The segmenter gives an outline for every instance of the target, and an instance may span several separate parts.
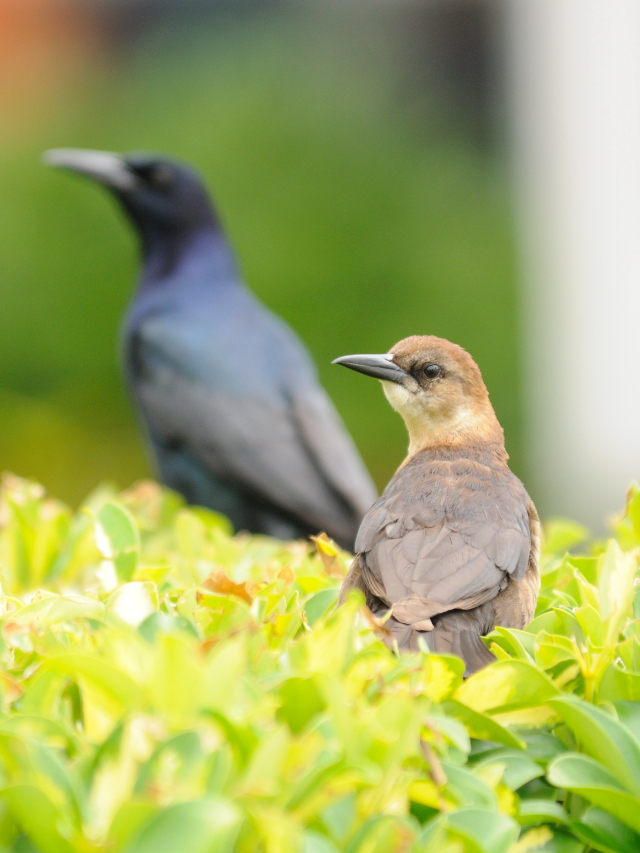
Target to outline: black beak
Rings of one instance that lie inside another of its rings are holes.
[[[134,189],[139,183],[139,179],[128,166],[123,157],[115,153],[81,149],[61,149],[51,149],[44,153],[42,158],[44,163],[52,166],[67,169],[94,179],[117,191],[125,191]]]
[[[393,362],[394,354],[362,354],[345,356],[336,359],[331,363],[339,364],[369,376],[379,379],[403,384],[410,374]]]

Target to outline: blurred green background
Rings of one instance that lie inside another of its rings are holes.
[[[241,4],[208,13],[186,3],[179,14],[127,18],[125,6],[20,0],[0,24],[19,24],[10,55],[0,60],[2,127],[0,139],[0,468],[38,479],[59,497],[76,503],[103,479],[124,486],[151,472],[120,373],[117,347],[119,323],[134,287],[138,255],[134,237],[112,199],[96,185],[40,165],[41,151],[60,146],[163,151],[197,165],[209,183],[248,282],[257,294],[296,329],[314,354],[324,381],[381,489],[402,459],[406,444],[404,427],[384,399],[379,384],[329,364],[334,357],[353,352],[380,352],[410,334],[437,334],[467,347],[480,365],[506,435],[515,470],[523,474],[519,348],[514,251],[505,168],[487,122],[486,83],[475,85],[479,64],[464,69],[486,22],[476,20],[467,3],[458,23],[427,15],[417,2],[409,15],[395,4]]]

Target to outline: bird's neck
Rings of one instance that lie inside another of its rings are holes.
[[[503,458],[505,463],[508,458],[504,445],[504,434],[491,405],[488,401],[481,407],[460,410],[453,416],[440,417],[436,414],[427,417],[423,412],[420,416],[412,417],[411,413],[403,413],[409,436],[409,445],[408,454],[404,464],[423,450],[439,446],[456,447],[475,446],[485,446],[494,450],[497,455]]]
[[[222,232],[211,224],[196,230],[164,232],[149,230],[146,233],[141,229],[143,272],[142,287],[158,287],[181,280],[186,284],[206,278],[212,285],[216,282],[229,281],[237,275],[237,265],[232,252]]]

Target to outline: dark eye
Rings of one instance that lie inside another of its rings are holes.
[[[436,378],[441,375],[442,370],[441,366],[437,364],[430,364],[423,368],[423,373],[425,377],[431,380]]]
[[[152,163],[130,163],[128,167],[150,185],[158,187],[165,187],[170,185],[173,181],[173,174],[171,169],[164,164]]]
[[[168,167],[163,165],[158,165],[153,171],[151,178],[153,183],[158,186],[170,186],[174,180],[174,175],[172,170]]]

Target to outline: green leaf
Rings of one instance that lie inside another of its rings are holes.
[[[598,760],[613,773],[630,792],[640,796],[640,745],[626,727],[604,711],[573,696],[565,696],[549,701],[551,705],[556,709],[566,724],[572,731],[587,753]]]
[[[640,673],[625,671],[613,663],[606,670],[598,686],[597,695],[600,702],[640,701]]]
[[[276,796],[283,786],[282,769],[286,759],[291,735],[286,727],[282,726],[275,731],[270,732],[259,744],[252,755],[240,785],[242,791],[245,795],[262,796]]]
[[[593,807],[583,814],[579,821],[572,822],[571,828],[575,835],[588,845],[604,853],[630,853],[630,851],[640,851],[640,835],[629,828],[623,823],[602,809]]]
[[[487,715],[476,711],[456,700],[448,700],[443,703],[443,710],[448,714],[455,717],[463,722],[467,728],[471,737],[481,740],[485,740],[503,744],[509,747],[524,749],[526,744],[508,729]]]
[[[463,682],[465,665],[461,658],[451,655],[438,655],[427,652],[423,652],[421,661],[423,672],[423,691],[428,698],[436,702],[441,702],[451,697]]]
[[[40,716],[21,713],[0,720],[0,733],[14,735],[58,748],[67,749],[71,755],[78,750],[78,741],[75,735],[60,722]]]
[[[555,830],[553,834],[553,838],[546,843],[543,847],[531,849],[530,853],[586,853],[583,843],[567,832]],[[526,853],[530,852],[527,849]]]
[[[160,807],[154,803],[140,802],[133,801],[123,804],[116,813],[109,829],[108,839],[109,849],[120,851],[136,837],[141,831],[160,812]]]
[[[472,837],[458,828],[451,827],[447,817],[442,815],[427,822],[423,829],[420,849],[421,853],[486,853],[485,849],[478,844]]]
[[[582,525],[570,519],[564,518],[551,518],[544,525],[544,530],[545,548],[548,553],[561,555],[575,547],[588,539],[590,535],[590,531]]]
[[[634,596],[638,562],[635,554],[623,552],[615,540],[610,540],[605,554],[600,558],[598,592],[601,616],[607,625],[607,643],[615,643],[626,619],[630,617]]]
[[[24,832],[43,853],[74,853],[74,847],[60,832],[59,827],[61,823],[60,814],[46,795],[40,788],[30,785],[17,785],[0,790],[0,798],[5,801],[10,811]]]
[[[224,640],[213,650],[207,664],[205,684],[206,688],[206,701],[207,707],[224,711],[228,708],[233,699],[234,694],[247,670],[247,641],[245,635],[241,634],[239,636]]]
[[[344,842],[351,830],[357,818],[357,801],[355,793],[351,793],[333,802],[322,811],[321,818],[335,841],[340,844]]]
[[[79,618],[100,618],[104,612],[104,605],[95,599],[68,593],[64,596],[38,593],[41,597],[11,615],[11,621],[19,624],[28,625],[54,626],[66,621]]]
[[[220,530],[228,536],[232,536],[234,532],[233,526],[229,518],[225,515],[205,507],[195,506],[190,506],[189,511],[202,521],[209,530]]]
[[[521,751],[504,748],[493,750],[483,759],[474,765],[475,769],[479,769],[497,764],[504,765],[504,780],[510,789],[515,791],[533,779],[544,776],[544,770],[534,761]]]
[[[587,604],[575,610],[575,616],[579,623],[584,636],[589,638],[592,644],[596,646],[604,646],[606,642],[606,635],[604,622],[599,612],[591,604]]]
[[[534,760],[547,763],[560,754],[567,751],[565,744],[555,735],[547,731],[533,730],[522,732],[522,735],[526,743],[527,755]]]
[[[559,690],[548,677],[533,664],[517,660],[498,661],[498,662],[477,672],[466,680],[457,691],[454,698],[473,709],[480,712],[490,711],[494,713],[533,707],[544,704],[554,697],[559,695]]]
[[[511,657],[533,663],[535,652],[535,638],[532,634],[514,629],[510,629],[498,626],[486,637],[490,640],[502,647]]]
[[[400,817],[388,815],[381,815],[373,817],[366,821],[346,848],[345,853],[388,853],[395,850],[407,849],[415,837],[415,828],[413,824]]]
[[[444,740],[460,752],[468,755],[471,749],[470,737],[466,727],[456,718],[443,715],[438,715],[429,717],[426,723],[431,732],[435,729],[439,735],[443,736]]]
[[[464,838],[468,838],[474,841],[483,852],[490,853],[507,853],[519,836],[519,828],[516,822],[511,818],[498,812],[477,808],[464,808],[451,813],[446,817],[446,824],[457,832]]]
[[[126,581],[130,580],[137,567],[139,557],[140,545],[139,534],[134,519],[125,507],[114,501],[107,501],[97,514],[96,519],[96,541],[100,551],[106,559],[112,563],[120,581]]]
[[[577,570],[580,574],[588,583],[593,585],[597,584],[599,568],[599,559],[596,557],[574,556],[570,556],[569,561],[570,565]]]
[[[624,724],[631,732],[640,743],[640,703],[636,701],[618,701],[615,706],[620,722]]]
[[[451,764],[443,763],[443,767],[447,778],[447,792],[452,795],[460,806],[475,806],[480,808],[497,809],[498,801],[495,793],[485,782],[466,767],[459,767]]]
[[[580,626],[573,613],[561,608],[553,608],[535,618],[527,627],[527,632],[536,635],[543,631],[550,635],[559,635],[570,638],[575,637],[584,642],[584,637]]]
[[[205,689],[205,671],[196,653],[196,644],[189,635],[183,634],[172,635],[163,634],[157,637],[154,647],[155,656],[152,682],[150,692],[155,708],[167,718],[173,726],[186,726],[193,723],[196,716],[206,704]]]
[[[128,708],[135,707],[139,700],[141,693],[140,689],[130,677],[118,669],[98,658],[79,654],[62,654],[45,661],[42,665],[42,670],[54,672],[67,675],[71,677],[84,679],[92,683],[97,691],[104,694]]]
[[[325,708],[325,703],[313,678],[294,677],[285,681],[280,688],[280,696],[282,704],[277,713],[277,718],[287,723],[293,734],[299,734],[314,717]]]
[[[542,799],[525,799],[520,802],[518,813],[518,820],[521,825],[528,825],[544,823],[567,824],[570,819],[561,805],[554,801]]]
[[[312,830],[307,830],[304,834],[304,846],[303,853],[341,853],[338,849],[328,837]]]
[[[329,611],[338,600],[340,592],[339,588],[328,588],[317,593],[307,600],[304,608],[308,624],[313,627],[316,622]]]
[[[636,831],[640,831],[640,798],[628,793],[613,774],[604,766],[588,756],[572,753],[568,753],[554,760],[548,768],[547,777],[549,782],[559,788],[565,788],[580,795],[590,802],[610,813]]]
[[[619,521],[614,524],[614,528],[616,535],[622,546],[626,550],[630,550],[636,547],[640,544],[640,490],[637,483],[633,483],[628,495],[626,510],[624,515]]]
[[[126,853],[176,853],[181,850],[190,853],[232,853],[241,823],[240,811],[233,804],[220,800],[206,799],[180,803],[169,806],[150,821],[132,843],[126,849]]]

